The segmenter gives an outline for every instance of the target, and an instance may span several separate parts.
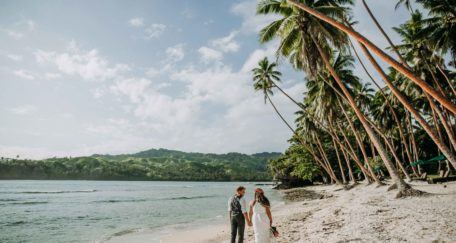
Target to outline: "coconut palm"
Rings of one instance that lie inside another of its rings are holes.
[[[274,87],[274,82],[280,82],[281,73],[275,70],[276,66],[276,63],[269,63],[268,59],[264,58],[258,62],[258,67],[252,69],[253,75],[254,87],[255,91],[262,91],[264,95],[264,99],[265,105],[268,101],[273,107],[275,111],[281,119],[288,127],[295,135],[296,133],[295,129],[286,121],[273,102],[270,96],[274,94],[271,89]]]
[[[380,140],[371,127],[365,116],[359,108],[348,90],[331,64],[329,59],[330,53],[330,46],[336,46],[345,47],[347,44],[347,36],[342,33],[329,35],[328,33],[338,33],[335,28],[316,18],[307,11],[303,11],[298,8],[292,6],[297,2],[288,1],[294,3],[290,5],[285,0],[277,7],[277,1],[267,0],[260,3],[258,13],[267,14],[281,14],[285,20],[275,30],[275,34],[270,34],[269,31],[261,31],[262,34],[268,33],[269,40],[276,36],[282,40],[279,49],[303,49],[298,44],[305,38],[312,41],[313,45],[317,50],[319,55],[317,57],[324,65],[339,86],[372,141],[389,171],[390,175],[400,192],[399,196],[408,191],[411,192],[410,187],[399,175]],[[329,16],[341,18],[346,15],[346,9],[340,4],[351,3],[351,1],[346,0],[316,0],[303,1],[314,8],[324,10]],[[302,51],[298,57],[301,63],[306,63],[310,61],[314,61],[316,57],[311,57],[304,55]],[[265,29],[269,29],[272,25],[268,25]],[[271,7],[266,3],[272,3]],[[267,38],[259,38],[264,40],[268,40]],[[281,10],[287,8],[291,10]],[[296,37],[301,35],[301,39]],[[302,7],[298,4],[297,6]]]
[[[301,9],[307,13],[335,27],[349,35],[354,38],[361,43],[371,50],[389,64],[395,69],[404,75],[418,85],[423,91],[427,93],[438,101],[446,108],[454,114],[456,114],[456,105],[454,104],[444,96],[416,75],[410,70],[398,62],[388,55],[382,50],[371,42],[366,38],[351,28],[346,26],[340,22],[335,19],[336,16],[328,15],[321,12],[313,6],[312,2],[307,1],[287,0],[288,3]]]
[[[396,11],[401,5],[403,5],[411,12],[413,12],[413,10],[410,0],[400,0],[396,3],[395,7]]]
[[[452,0],[417,0],[417,2],[423,5],[423,7],[429,11],[430,18],[425,20],[428,24],[424,31],[432,44],[433,44],[433,49],[439,50],[445,54],[449,50],[453,58],[453,62],[456,62],[456,1]]]

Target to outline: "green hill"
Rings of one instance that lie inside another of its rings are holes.
[[[281,153],[261,153],[249,155],[238,153],[216,154],[194,153],[162,149],[152,149],[132,154],[110,155],[97,155],[69,158],[52,158],[41,160],[9,159],[1,158],[0,163],[0,179],[78,179],[101,180],[172,180],[195,181],[221,181],[252,180],[256,181],[265,180],[270,180],[271,176],[267,170],[267,164],[269,160],[278,158]]]

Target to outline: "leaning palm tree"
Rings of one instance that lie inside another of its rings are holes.
[[[325,23],[329,24],[344,32],[358,41],[374,52],[377,55],[399,72],[401,73],[418,85],[423,91],[427,93],[438,101],[446,108],[454,114],[456,114],[456,105],[439,92],[433,88],[410,70],[395,60],[381,49],[359,33],[351,28],[346,26],[340,22],[334,19],[338,17],[333,14],[328,14],[324,12],[317,6],[315,6],[315,1],[307,1],[287,0],[287,2],[294,6],[295,6],[304,11],[310,15],[321,20]],[[344,2],[352,2],[350,1],[341,1]],[[332,3],[332,7],[336,4]],[[317,2],[324,1],[322,0]]]
[[[295,135],[296,133],[295,129],[287,122],[283,116],[279,111],[272,100],[270,96],[273,95],[272,89],[275,85],[276,82],[280,82],[281,73],[275,69],[277,67],[276,63],[270,63],[266,57],[258,62],[258,67],[252,69],[253,75],[254,87],[255,91],[262,91],[264,96],[264,100],[265,104],[269,101],[272,106],[277,114],[280,118]]]
[[[262,30],[260,39],[267,42],[277,35],[281,40],[279,50],[295,49],[300,54],[292,56],[290,51],[288,57],[301,60],[297,63],[303,64],[310,63],[322,63],[332,76],[342,91],[370,138],[377,149],[388,170],[390,175],[399,191],[398,197],[414,192],[408,184],[400,177],[398,172],[388,155],[385,148],[367,120],[366,116],[361,111],[350,93],[331,64],[329,58],[331,54],[330,47],[338,47],[345,50],[347,43],[347,36],[332,26],[327,24],[307,11],[300,10],[302,4],[313,11],[313,8],[323,11],[328,15],[333,17],[340,18],[347,15],[346,10],[348,10],[340,5],[346,3],[351,3],[351,0],[305,0],[306,5],[292,1],[288,1],[293,4],[287,4],[287,1],[264,0],[260,3],[256,13],[263,14],[278,14],[282,15],[281,24],[275,21]],[[317,50],[318,56],[308,56],[303,50],[303,40],[310,41],[313,47]],[[283,50],[281,54],[285,54]],[[309,4],[311,8],[307,7]],[[299,8],[293,6],[299,6]]]

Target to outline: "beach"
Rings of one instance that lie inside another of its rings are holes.
[[[456,183],[430,184],[419,181],[415,181],[410,184],[415,188],[428,193],[424,196],[399,199],[395,199],[396,191],[387,191],[387,186],[378,187],[374,185],[359,184],[348,191],[337,185],[321,186],[313,186],[282,191],[286,200],[285,204],[275,205],[272,209],[274,223],[282,235],[276,240],[280,242],[453,242],[456,236]],[[218,224],[186,229],[174,232],[161,239],[163,243],[180,242],[202,242],[206,243],[229,242],[229,222],[225,224]],[[147,242],[148,233],[143,232],[136,234],[128,234],[109,242]],[[247,242],[253,242],[253,231],[250,226],[246,231]]]

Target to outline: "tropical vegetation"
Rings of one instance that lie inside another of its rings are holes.
[[[238,153],[216,154],[190,153],[172,150],[160,149],[152,149],[133,154],[113,155],[97,155],[78,157],[51,158],[42,160],[33,160],[17,158],[0,158],[0,179],[72,179],[77,180],[81,179],[90,180],[140,180],[195,181],[263,181],[272,180],[271,175],[266,168],[269,160],[278,158],[281,153],[258,153],[250,155]]]
[[[257,6],[257,14],[280,16],[259,31],[259,39],[261,43],[278,40],[276,60],[271,62],[264,57],[252,71],[254,89],[261,92],[291,132],[290,147],[280,158],[270,163],[270,170],[279,178],[287,179],[295,177],[310,180],[320,180],[340,184],[357,183],[360,179],[382,185],[384,177],[390,177],[393,183],[390,189],[398,189],[397,196],[420,195],[406,182],[421,177],[424,173],[456,169],[456,137],[455,133],[456,111],[456,57],[456,1],[438,0],[397,1],[397,6],[392,5],[392,10],[405,6],[410,14],[409,19],[392,29],[400,38],[402,42],[394,43],[365,0],[359,1],[370,17],[379,33],[390,44],[386,51],[355,30],[357,23],[352,14],[354,0],[260,0]],[[277,64],[280,59],[287,60],[293,68],[304,73],[304,78],[307,88],[300,99],[292,99],[280,85],[281,73]],[[273,101],[273,94],[277,90],[296,105],[295,122],[287,121]],[[441,154],[444,161],[428,164],[420,162]],[[379,64],[379,59],[390,66],[386,70]],[[355,71],[355,64],[360,65],[362,72]],[[370,67],[377,73],[372,73]]]

